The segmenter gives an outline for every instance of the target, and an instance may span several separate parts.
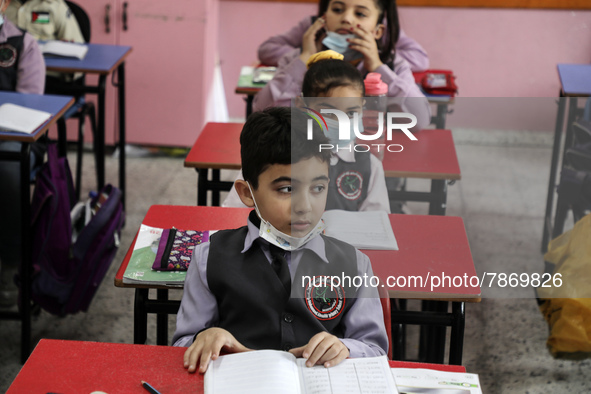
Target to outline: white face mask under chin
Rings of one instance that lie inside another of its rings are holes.
[[[259,210],[249,183],[247,182],[255,207],[256,212],[261,221],[259,232],[259,236],[269,242],[270,244],[275,245],[287,251],[292,251],[301,247],[314,237],[323,232],[326,226],[324,222],[320,219],[313,229],[305,236],[300,238],[288,235],[275,228],[272,224],[263,218]]]

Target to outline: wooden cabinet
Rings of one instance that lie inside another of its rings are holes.
[[[192,146],[206,119],[206,107],[212,86],[217,44],[217,34],[218,0],[179,0],[172,2],[149,0],[76,0],[78,4],[85,9],[91,20],[91,42],[131,46],[133,49],[126,62],[126,119],[128,143],[173,146]],[[108,80],[106,118],[106,135],[108,144],[112,144],[116,137],[117,93]],[[92,77],[88,80],[93,83]]]

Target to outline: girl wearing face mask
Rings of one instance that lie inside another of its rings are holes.
[[[308,29],[320,18],[325,19],[330,0],[320,0],[318,6],[318,11],[316,16],[306,17],[287,32],[271,37],[261,44],[258,49],[258,57],[261,63],[270,66],[277,66],[280,59],[285,55],[295,49],[301,48],[303,38]],[[429,68],[429,58],[424,48],[413,39],[407,36],[400,27],[399,33],[396,32],[397,26],[397,18],[394,16],[394,23],[388,20],[388,15],[386,15],[383,22],[387,27],[382,37],[381,44],[386,45],[387,41],[395,43],[394,47],[383,49],[387,52],[391,52],[395,48],[396,55],[405,59],[409,64],[413,71],[422,71]],[[326,33],[322,28],[317,41],[320,42]],[[390,32],[387,26],[395,26]]]
[[[354,140],[338,140],[338,125],[335,118],[323,115],[327,123],[326,135],[334,147],[329,169],[329,186],[326,210],[337,209],[352,211],[370,211],[381,210],[390,213],[390,207],[382,164],[375,156],[367,152],[356,153],[350,146]],[[327,51],[318,54],[309,61],[309,68],[304,78],[302,89],[303,98],[299,99],[299,105],[312,113],[331,108],[337,109],[347,114],[350,118],[350,125],[354,128],[354,119],[358,119],[357,128],[362,131],[362,112],[364,101],[364,82],[358,70],[349,63],[342,60],[343,56],[331,51]],[[240,200],[234,187],[222,205],[228,207],[246,207]],[[354,136],[353,129],[349,135]]]
[[[371,72],[379,73],[382,79],[388,86],[387,96],[404,99],[401,111],[413,113],[417,118],[416,131],[424,128],[429,124],[431,115],[428,102],[416,84],[409,63],[395,51],[400,34],[397,10],[395,0],[323,0],[320,4],[320,10],[326,10],[305,32],[302,37],[301,46],[285,53],[278,62],[278,68],[274,78],[254,97],[253,110],[257,111],[270,106],[288,106],[292,98],[300,95],[306,67],[305,63],[309,57],[325,49],[332,49],[344,55],[346,60],[357,68],[363,76]],[[294,47],[301,44],[294,41]]]

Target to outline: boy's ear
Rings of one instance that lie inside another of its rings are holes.
[[[240,199],[246,206],[251,208],[255,206],[253,198],[249,187],[246,181],[241,179],[235,181],[234,185]]]
[[[385,28],[384,24],[378,24],[376,27],[375,33],[374,34],[374,38],[377,40],[381,39],[384,33],[385,29]]]

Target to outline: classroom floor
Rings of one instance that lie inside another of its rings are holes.
[[[453,131],[463,179],[449,187],[447,214],[463,217],[478,272],[507,272],[514,267],[521,267],[528,272],[542,272],[544,268],[540,245],[550,161],[552,137],[550,133],[486,133]],[[546,348],[548,329],[534,298],[488,298],[477,304],[467,304],[463,362],[468,372],[478,373],[485,393],[582,393],[591,391],[589,375],[591,360],[567,361],[553,359]],[[183,157],[156,156],[136,157],[128,156],[128,178],[127,218],[120,249],[88,312],[62,318],[43,312],[33,319],[33,344],[41,338],[133,343],[133,290],[113,287],[114,275],[148,208],[154,204],[194,205],[196,201],[196,172],[183,167]],[[6,390],[20,369],[20,322],[0,321],[0,393]],[[91,154],[86,152],[84,160],[84,179],[93,179],[94,171]],[[111,157],[107,160],[107,179],[117,180],[117,161]],[[148,344],[155,344],[155,319],[149,318]],[[425,204],[409,204],[413,214],[427,213]],[[410,182],[409,187],[429,187],[425,182]],[[171,317],[169,333],[171,337],[175,321]],[[70,161],[74,163],[74,154],[70,152]],[[93,185],[88,182],[84,186],[87,190]],[[525,297],[534,295],[530,289]],[[411,354],[415,342],[409,345]]]

